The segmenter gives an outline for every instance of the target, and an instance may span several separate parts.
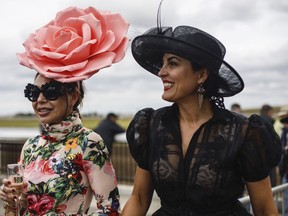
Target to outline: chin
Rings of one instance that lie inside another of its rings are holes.
[[[50,119],[46,117],[41,117],[39,114],[38,117],[39,121],[43,124],[51,124],[51,120]]]
[[[39,117],[39,122],[40,120],[41,124],[50,124],[50,122],[44,119],[40,118]]]
[[[163,95],[162,94],[162,99],[168,102],[174,102],[174,100],[170,99],[172,98],[166,97]]]

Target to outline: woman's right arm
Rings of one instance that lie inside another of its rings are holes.
[[[134,215],[141,216],[145,216],[150,206],[153,194],[154,189],[153,189],[151,177],[150,173],[148,171],[137,166],[135,176],[134,185],[131,196],[130,197],[126,203],[121,214],[121,216],[129,216]]]

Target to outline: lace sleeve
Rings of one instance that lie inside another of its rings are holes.
[[[141,110],[136,113],[133,119],[128,127],[126,135],[129,146],[130,152],[135,161],[137,162],[138,166],[144,169],[148,169],[148,162],[147,155],[149,140],[149,125],[151,114],[155,111],[151,108],[146,108]]]

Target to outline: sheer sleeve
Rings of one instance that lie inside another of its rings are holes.
[[[140,167],[147,170],[148,168],[148,161],[147,157],[148,152],[149,132],[149,126],[150,118],[154,110],[151,108],[146,108],[137,112],[131,122],[127,129],[126,135],[131,155],[137,163],[139,167]]]
[[[239,154],[240,170],[242,173],[245,181],[252,182],[261,180],[267,177],[270,171],[273,167],[277,166],[281,158],[282,153],[282,149],[279,137],[275,131],[272,125],[266,120],[257,115],[252,115],[249,119],[249,121],[245,136],[244,141]]]

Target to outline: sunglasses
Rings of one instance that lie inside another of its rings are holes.
[[[45,84],[40,87],[42,88],[40,88],[37,86],[30,83],[28,83],[24,90],[24,95],[32,102],[38,101],[37,100],[38,98],[39,96],[41,92],[46,99],[51,101],[56,100],[61,96],[65,94],[65,90],[64,86],[60,84],[61,83],[55,81],[51,81],[51,82]]]

